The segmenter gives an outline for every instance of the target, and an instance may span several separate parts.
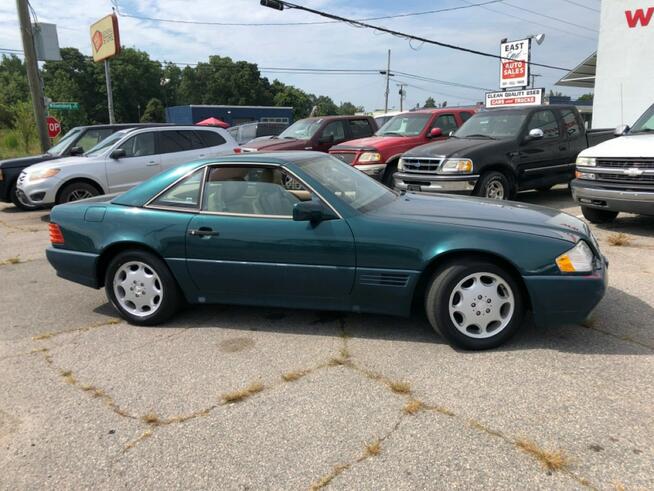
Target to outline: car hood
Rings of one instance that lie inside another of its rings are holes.
[[[242,147],[247,148],[256,149],[260,151],[295,150],[301,150],[310,145],[309,140],[303,139],[287,139],[272,138],[268,139],[256,141],[251,141]]]
[[[575,243],[581,238],[588,238],[589,230],[586,224],[573,216],[555,209],[521,203],[452,195],[427,195],[408,193],[371,213],[404,220],[428,221],[435,223],[447,223],[525,233],[564,240]]]
[[[97,162],[99,158],[95,157],[91,157],[78,156],[74,157],[58,158],[55,162],[48,161],[35,164],[30,166],[28,170],[31,172],[48,169],[53,167],[60,168],[73,167],[71,166],[84,165],[93,162]]]
[[[463,156],[470,151],[479,149],[483,147],[491,147],[501,143],[501,141],[482,138],[461,138],[451,137],[445,140],[422,145],[408,151],[404,155],[408,157],[430,157],[443,155],[446,156]]]
[[[394,145],[403,143],[407,141],[407,137],[379,136],[368,137],[349,141],[347,143],[334,146],[329,150],[341,151],[367,149],[376,150],[390,147]]]
[[[654,133],[644,133],[642,134],[627,135],[605,141],[599,144],[582,151],[579,156],[587,157],[610,158],[623,158],[646,157],[650,158],[654,157]]]
[[[0,162],[0,168],[7,169],[19,167],[22,168],[41,162],[48,160],[58,159],[59,157],[51,155],[46,153],[41,155],[24,157],[2,160]]]

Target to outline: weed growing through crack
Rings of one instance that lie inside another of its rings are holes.
[[[631,242],[631,238],[627,235],[623,233],[615,233],[608,236],[607,240],[610,245],[615,246],[629,246]]]
[[[143,432],[138,438],[131,442],[127,443],[124,449],[125,452],[133,448],[138,444],[153,435],[153,431],[149,429]]]
[[[21,260],[18,254],[15,256],[0,261],[0,266],[10,265],[17,264],[21,263]]]
[[[390,380],[387,382],[390,389],[394,392],[398,394],[408,394],[412,391],[409,383],[401,381],[394,381]]]
[[[346,470],[350,468],[350,464],[340,464],[335,466],[330,473],[323,477],[315,483],[310,486],[310,491],[317,491],[325,487],[330,484],[332,480]]]
[[[103,321],[95,324],[78,328],[67,329],[60,331],[50,331],[39,334],[32,337],[32,340],[37,341],[50,339],[51,338],[63,334],[77,332],[86,332],[98,328],[110,325],[114,325],[119,323],[122,321],[119,319],[112,319],[108,321]]]
[[[284,381],[288,382],[295,381],[307,375],[308,371],[306,370],[297,370],[293,371],[290,371],[282,374],[281,377]]]
[[[63,370],[59,373],[66,382],[67,383],[71,385],[76,385],[77,381],[71,370]]]
[[[149,412],[147,413],[141,417],[142,421],[149,425],[156,426],[160,425],[162,421],[161,420],[157,414],[153,412]]]
[[[532,441],[525,439],[518,439],[515,443],[517,447],[534,457],[542,463],[545,468],[552,471],[563,470],[568,468],[569,464],[568,460],[562,451],[558,450],[554,451],[548,451],[540,448]]]
[[[381,442],[377,439],[372,442],[367,444],[365,448],[365,455],[366,457],[375,456],[379,454],[381,450]]]
[[[413,415],[419,412],[425,408],[424,404],[420,400],[414,399],[410,399],[404,406],[403,410],[405,414]]]
[[[224,394],[221,396],[224,403],[237,402],[243,401],[249,397],[264,390],[265,387],[262,383],[256,382],[251,384],[246,388]]]

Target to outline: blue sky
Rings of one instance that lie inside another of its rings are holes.
[[[214,26],[164,23],[120,17],[121,41],[125,45],[146,51],[155,59],[179,62],[197,62],[215,54],[256,63],[265,67],[344,68],[385,69],[387,48],[392,50],[392,69],[443,80],[492,89],[498,86],[498,61],[434,46],[410,43],[406,40],[339,23],[330,25],[249,27]],[[448,12],[371,22],[396,30],[492,53],[498,53],[500,38],[517,39],[529,34],[546,33],[545,43],[532,47],[532,61],[564,67],[573,68],[596,49],[600,0],[551,0],[535,2],[528,0],[504,0],[494,4]],[[281,12],[261,7],[258,0],[118,0],[120,10],[126,13],[151,17],[222,22],[284,22],[325,20],[307,13],[290,10]],[[348,100],[369,110],[384,106],[384,81],[382,75],[320,75],[263,73],[271,80],[275,78],[313,93],[329,95],[337,102]],[[111,12],[111,0],[30,0],[40,21],[58,24],[60,46],[73,46],[90,55],[88,27],[93,21]],[[485,0],[392,1],[388,0],[295,0],[300,4],[354,18],[361,18],[463,6]],[[436,84],[429,82],[398,78],[391,84],[390,106],[400,107],[396,81],[408,81],[406,107],[411,107],[431,96],[438,101],[447,100],[450,105],[482,100],[484,91]],[[21,48],[14,1],[2,0],[0,4],[0,48]],[[535,67],[533,71],[541,75],[536,84],[551,89],[564,72]],[[569,95],[578,95],[584,91],[553,87]]]

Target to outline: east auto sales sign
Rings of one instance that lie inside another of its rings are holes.
[[[505,88],[526,87],[529,82],[529,67],[528,69],[530,46],[530,39],[524,39],[522,40],[510,41],[505,43],[501,43],[501,50],[500,54],[501,58],[500,69],[500,88],[505,89]]]

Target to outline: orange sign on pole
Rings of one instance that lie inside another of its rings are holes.
[[[120,50],[120,41],[119,36],[118,21],[115,14],[111,14],[104,17],[91,25],[90,30],[93,59],[97,62],[110,58],[119,54]]]

